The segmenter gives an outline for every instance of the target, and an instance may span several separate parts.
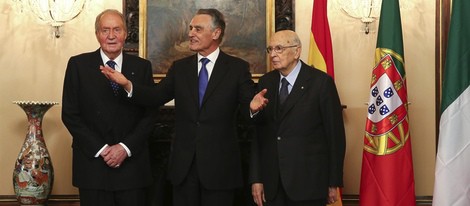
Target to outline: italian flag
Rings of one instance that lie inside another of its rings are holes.
[[[438,150],[436,159],[435,182],[433,198],[433,206],[470,206],[470,39],[470,1],[466,0],[453,0],[450,29],[449,34],[448,45],[443,76],[440,128],[438,146]]]

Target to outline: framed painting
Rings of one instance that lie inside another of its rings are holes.
[[[139,0],[139,45],[138,52],[140,56],[151,61],[153,69],[154,78],[158,81],[165,76],[173,61],[194,54],[194,52],[190,51],[188,45],[188,30],[190,21],[199,8],[216,8],[224,14],[226,22],[225,36],[220,46],[221,50],[231,55],[239,57],[250,63],[250,70],[255,81],[270,69],[270,62],[265,49],[271,34],[275,31],[274,27],[275,16],[274,12],[275,8],[274,0],[220,0],[216,1],[210,0]]]
[[[135,55],[138,55],[139,41],[139,0],[123,0],[123,13],[125,16],[127,28],[127,37],[125,41],[124,50],[127,53]]]

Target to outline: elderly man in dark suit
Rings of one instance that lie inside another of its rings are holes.
[[[109,78],[123,86],[128,91],[132,91],[132,101],[140,104],[151,105],[159,105],[174,99],[176,116],[175,129],[175,136],[172,143],[168,174],[173,186],[173,201],[175,206],[210,206],[233,205],[234,193],[235,189],[242,186],[241,156],[237,137],[236,118],[238,110],[249,111],[249,104],[254,94],[254,86],[249,69],[249,64],[244,60],[228,55],[219,49],[224,33],[225,23],[223,15],[217,9],[200,9],[192,19],[189,25],[189,48],[197,54],[175,61],[172,65],[167,74],[155,88],[145,87],[136,82],[130,81],[118,73],[108,68],[103,68],[103,73]]]
[[[119,71],[132,81],[144,85],[153,85],[152,71],[150,62],[141,58],[123,53],[122,50],[127,34],[124,16],[118,10],[105,10],[97,16],[95,24],[96,37],[101,47],[96,51],[71,57],[68,63],[64,80],[62,118],[63,122],[73,137],[73,185],[79,188],[80,206],[116,206],[145,205],[145,188],[151,181],[151,175],[147,142],[152,130],[157,110],[140,106],[130,103],[126,92],[121,88],[104,77],[100,70],[100,66],[107,65]]]
[[[292,31],[285,30],[277,32],[273,35],[267,48],[274,70],[260,78],[258,87],[261,92],[254,97],[250,105],[251,112],[256,123],[257,135],[252,144],[252,159],[250,171],[250,183],[252,183],[252,192],[255,203],[259,205],[278,206],[324,206],[327,202],[331,203],[337,200],[336,188],[343,185],[343,164],[345,152],[345,135],[342,116],[342,109],[336,88],[333,79],[326,74],[305,64],[299,59],[301,51],[301,43],[296,33]]]

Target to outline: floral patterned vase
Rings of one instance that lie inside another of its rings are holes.
[[[50,108],[59,103],[55,102],[16,101],[12,103],[19,105],[25,112],[29,122],[27,134],[15,164],[13,175],[13,181],[14,189],[18,202],[22,205],[46,205],[49,196],[52,190],[54,175],[53,168],[49,153],[44,140],[42,129],[42,120],[44,115]]]

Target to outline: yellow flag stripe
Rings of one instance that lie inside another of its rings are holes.
[[[327,73],[327,67],[326,62],[323,56],[318,47],[314,38],[313,33],[310,32],[310,39],[309,54],[308,63],[318,69],[326,73]]]

